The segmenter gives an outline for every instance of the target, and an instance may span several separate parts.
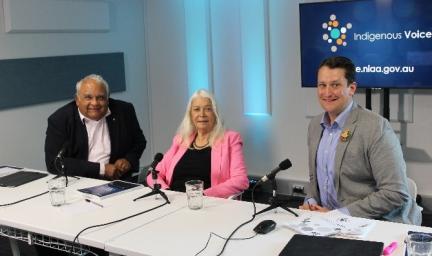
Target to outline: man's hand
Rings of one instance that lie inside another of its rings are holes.
[[[115,165],[113,164],[105,164],[105,177],[110,180],[118,179],[119,176],[118,175],[119,171]]]
[[[123,158],[122,159],[118,159],[114,164],[115,166],[119,171],[120,176],[121,176],[131,169],[131,165],[130,165],[129,161]]]
[[[324,212],[326,212],[330,211],[328,208],[317,205],[312,205],[313,211]]]
[[[320,206],[316,204],[314,204],[304,203],[303,205],[299,206],[299,209],[314,211],[322,212],[326,212],[331,211],[328,208]]]
[[[122,176],[128,171],[130,170],[131,166],[129,162],[127,160],[123,158],[124,159],[119,159],[113,164],[106,164],[105,167],[105,176],[107,179],[112,180],[118,179]]]

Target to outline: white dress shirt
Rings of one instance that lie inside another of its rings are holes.
[[[88,136],[88,146],[89,152],[88,157],[88,161],[92,162],[96,162],[100,163],[100,175],[104,177],[105,171],[105,164],[109,163],[109,161],[111,150],[111,144],[108,126],[106,121],[106,117],[111,114],[109,108],[104,117],[97,121],[90,119],[86,117],[78,110],[81,119],[86,127],[87,132]]]

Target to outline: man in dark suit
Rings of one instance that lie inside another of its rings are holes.
[[[94,178],[115,179],[129,179],[132,172],[139,171],[139,160],[146,146],[146,141],[138,122],[133,104],[109,98],[109,88],[107,83],[100,75],[88,75],[76,84],[75,101],[70,102],[53,113],[48,119],[45,144],[45,159],[48,171],[58,175],[60,168],[57,156],[61,150],[63,154],[63,163],[68,175],[74,175]]]

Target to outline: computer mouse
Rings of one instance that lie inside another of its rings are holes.
[[[266,220],[262,221],[253,229],[256,233],[261,234],[266,234],[275,229],[276,226],[276,222],[272,220]]]

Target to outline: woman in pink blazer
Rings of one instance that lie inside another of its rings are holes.
[[[225,130],[219,116],[214,98],[210,93],[204,90],[198,90],[190,98],[184,118],[178,129],[177,133],[170,148],[165,154],[161,162],[157,165],[156,170],[159,170],[158,183],[162,185],[162,189],[170,189],[178,191],[185,191],[185,182],[194,179],[199,179],[204,181],[204,192],[205,196],[221,197],[225,198],[238,193],[248,188],[249,184],[242,149],[243,143],[239,133]],[[153,181],[150,174],[147,178],[147,184],[153,187]]]

